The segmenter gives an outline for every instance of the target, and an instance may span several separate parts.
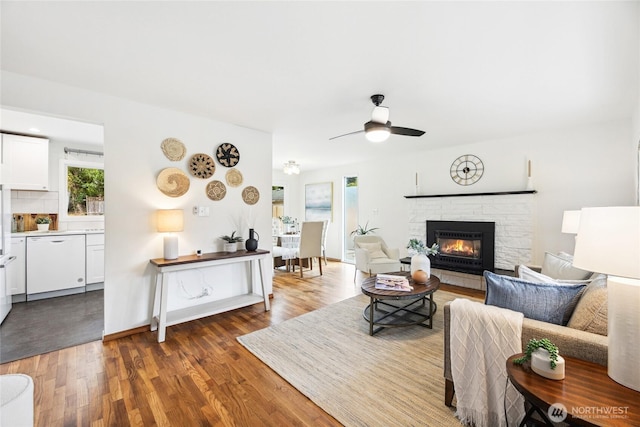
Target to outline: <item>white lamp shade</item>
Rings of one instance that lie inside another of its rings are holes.
[[[579,227],[581,210],[571,210],[569,211],[564,211],[561,232],[571,234],[577,234]]]
[[[591,271],[628,278],[640,279],[640,206],[625,206],[621,207],[607,207],[585,208],[581,211],[573,263],[575,267]]]
[[[183,231],[184,227],[183,210],[179,209],[165,209],[157,211],[157,232],[176,232]]]

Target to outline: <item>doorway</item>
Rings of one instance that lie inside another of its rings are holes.
[[[23,192],[12,200],[12,214],[51,214],[57,217],[56,227],[49,235],[66,233],[79,234],[91,230],[87,235],[99,236],[104,228],[103,195],[104,164],[102,157],[104,142],[104,129],[102,125],[55,117],[37,112],[33,113],[15,110],[3,106],[1,110],[3,118],[3,131],[24,135],[44,137],[48,139],[49,174],[57,178],[50,178],[49,191]],[[92,263],[87,265],[84,256],[82,268],[85,273],[85,285],[82,292],[66,295],[67,289],[54,290],[39,300],[28,300],[29,290],[28,277],[21,275],[24,286],[18,286],[12,297],[14,306],[0,328],[2,347],[0,354],[0,363],[44,353],[74,345],[102,339],[104,328],[104,243],[94,245],[86,245],[82,252],[92,253]],[[69,210],[69,198],[59,199],[69,188],[69,180],[80,179],[75,183],[84,188],[81,199],[76,198],[72,205],[76,208],[82,207],[82,213]],[[23,246],[17,245],[15,255],[22,258],[21,270],[26,272],[28,241],[32,236],[27,235],[14,238],[24,240]],[[57,325],[53,333],[50,327],[52,323]]]
[[[356,229],[358,225],[358,180],[357,176],[345,176],[343,179],[343,248],[342,261],[348,263],[355,263],[355,257],[352,231]]]

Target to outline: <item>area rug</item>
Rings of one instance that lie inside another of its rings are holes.
[[[240,343],[316,404],[346,426],[460,426],[453,410],[444,405],[443,352],[443,304],[460,296],[439,290],[433,295],[438,307],[432,329],[415,326],[399,328],[387,328],[372,336],[368,335],[368,323],[363,319],[362,312],[369,300],[365,295],[357,296],[238,338]]]

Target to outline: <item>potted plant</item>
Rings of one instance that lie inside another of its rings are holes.
[[[429,255],[435,255],[439,252],[439,247],[435,242],[431,247],[427,247],[423,241],[413,238],[412,237],[406,247],[409,251],[409,253],[413,255],[411,259],[411,275],[414,280],[419,283],[424,283],[430,276],[430,262]]]
[[[377,227],[372,228],[368,228],[368,220],[364,227],[360,225],[354,230],[349,234],[354,235],[365,235],[376,232],[374,231],[380,229]]]
[[[564,378],[564,359],[559,354],[558,347],[548,339],[545,338],[541,339],[530,339],[527,345],[523,356],[513,360],[514,364],[520,365],[531,359],[531,367],[534,372],[544,377],[551,379],[560,380]]]
[[[44,217],[37,217],[35,220],[38,230],[39,231],[45,231],[49,230],[50,225],[51,221],[50,217],[46,216]]]
[[[282,221],[284,228],[284,233],[287,234],[295,234],[296,230],[296,219],[293,218],[289,216],[282,216],[278,218]]]
[[[237,236],[235,235],[236,231],[233,231],[230,236],[228,235],[221,236],[220,239],[224,240],[225,241],[223,249],[226,252],[233,252],[237,251],[238,245],[236,244],[243,241],[243,238],[241,236]]]

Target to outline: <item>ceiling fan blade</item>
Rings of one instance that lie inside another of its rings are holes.
[[[389,111],[388,107],[375,106],[372,112],[372,116],[371,121],[377,123],[386,124],[389,118]]]
[[[360,131],[356,131],[341,135],[329,138],[329,140],[331,140],[355,134],[362,133],[365,131],[363,130],[358,130]]]
[[[418,137],[424,135],[425,131],[403,127],[391,126],[391,132],[392,134],[408,136],[414,136]]]

